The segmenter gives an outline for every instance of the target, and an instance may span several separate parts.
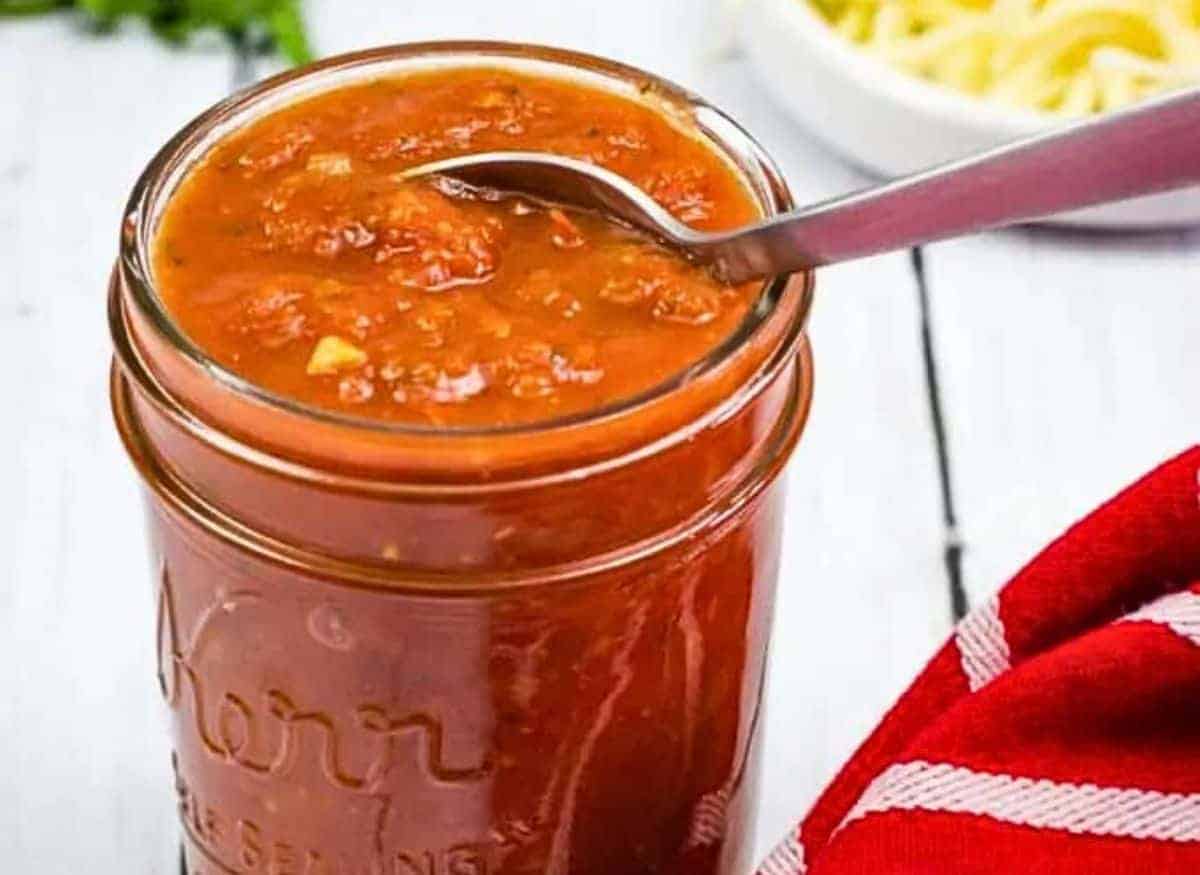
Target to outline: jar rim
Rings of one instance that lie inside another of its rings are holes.
[[[232,131],[292,102],[353,82],[428,70],[432,67],[522,67],[606,85],[611,89],[624,84],[629,95],[652,96],[665,116],[679,111],[717,156],[731,163],[767,217],[790,209],[793,203],[782,173],[764,149],[733,119],[697,95],[665,79],[624,64],[588,54],[557,48],[496,41],[436,41],[393,45],[341,55],[271,77],[214,105],[185,126],[153,157],[137,181],[126,204],[117,269],[141,316],[168,347],[222,388],[279,412],[365,433],[452,441],[456,438],[516,437],[545,434],[626,416],[688,386],[715,371],[745,345],[774,314],[782,294],[802,295],[795,312],[793,329],[797,334],[806,322],[813,295],[812,273],[808,271],[799,287],[785,275],[765,280],[758,298],[736,329],[702,358],[643,391],[597,407],[567,415],[505,425],[450,427],[372,419],[322,408],[272,392],[225,368],[189,338],[168,312],[156,290],[151,268],[151,251],[161,214],[179,182],[215,143]]]

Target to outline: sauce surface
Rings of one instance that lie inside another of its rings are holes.
[[[724,160],[653,108],[632,99],[574,83],[483,68],[426,73],[339,88],[282,109],[221,140],[187,176],[166,209],[152,253],[155,280],[167,309],[188,336],[223,366],[270,391],[308,404],[368,418],[442,427],[473,427],[530,422],[590,410],[646,390],[703,357],[733,331],[753,302],[758,285],[727,286],[653,242],[599,216],[508,198],[447,196],[427,181],[402,181],[400,171],[438,158],[499,149],[537,149],[591,160],[631,179],[687,224],[710,231],[746,224],[758,214],[751,195]]]

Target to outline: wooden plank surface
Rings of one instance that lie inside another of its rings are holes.
[[[152,603],[136,484],[110,424],[106,392],[108,342],[103,303],[125,198],[136,174],[170,133],[228,89],[230,62],[226,54],[182,54],[168,50],[136,30],[103,41],[83,34],[63,19],[4,22],[0,35],[0,259],[7,288],[0,295],[0,342],[6,366],[0,370],[0,389],[11,417],[0,431],[0,652],[0,737],[5,738],[6,766],[0,776],[0,871],[18,873],[166,873],[175,840],[167,747],[153,680]]]
[[[1195,387],[1200,368],[1200,235],[1193,233],[1119,235],[1024,229],[928,247],[926,265],[963,540],[965,582],[976,600],[993,591],[1063,529],[1159,462],[1200,440],[1200,394]]]
[[[152,616],[135,480],[107,420],[103,294],[124,196],[151,152],[188,117],[227,91],[235,64],[223,50],[173,53],[136,31],[98,41],[55,19],[0,27],[0,103],[16,111],[0,113],[0,262],[10,286],[0,297],[0,347],[15,365],[0,370],[0,388],[21,416],[0,431],[0,722],[11,762],[0,782],[0,854],[7,872],[170,873],[173,816],[151,657]],[[1196,320],[1196,237],[1122,238],[1020,232],[930,247],[925,253],[927,290],[971,593],[987,591],[1063,524],[1200,431],[1200,396],[1187,383],[1200,367],[1200,347],[1188,335]],[[950,628],[941,499],[921,344],[917,281],[906,253],[827,270],[821,276],[812,332],[817,359],[817,393],[810,425],[788,474],[791,493],[766,730],[768,763],[757,842],[764,849],[807,805]],[[619,0],[593,8],[529,0],[499,5],[472,0],[421,0],[396,6],[323,0],[309,4],[316,45],[325,53],[402,40],[487,35],[553,43],[612,55],[678,79],[731,110],[778,157],[801,201],[834,194],[865,182],[820,149],[763,97],[740,62],[714,60],[712,19],[684,0],[651,4]]]

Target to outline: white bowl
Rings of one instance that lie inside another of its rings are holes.
[[[742,44],[765,88],[817,136],[860,166],[885,177],[899,176],[1053,127],[1055,120],[1035,113],[1012,110],[941,87],[895,69],[844,40],[821,19],[808,0],[749,0],[743,12]],[[1055,224],[1115,228],[1151,228],[1200,224],[1200,187],[1129,200],[1054,217]]]

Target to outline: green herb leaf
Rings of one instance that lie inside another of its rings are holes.
[[[38,14],[72,6],[72,0],[0,0],[0,16],[14,16]]]
[[[280,0],[275,3],[269,17],[269,31],[276,45],[285,57],[295,64],[309,63],[314,57],[307,35],[299,0]]]
[[[277,50],[292,63],[301,64],[312,60],[313,54],[305,29],[300,0],[0,0],[0,17],[45,13],[73,7],[87,16],[91,24],[100,30],[108,29],[125,17],[139,18],[147,22],[157,35],[173,43],[183,43],[196,31],[213,29],[222,31],[238,44]]]

